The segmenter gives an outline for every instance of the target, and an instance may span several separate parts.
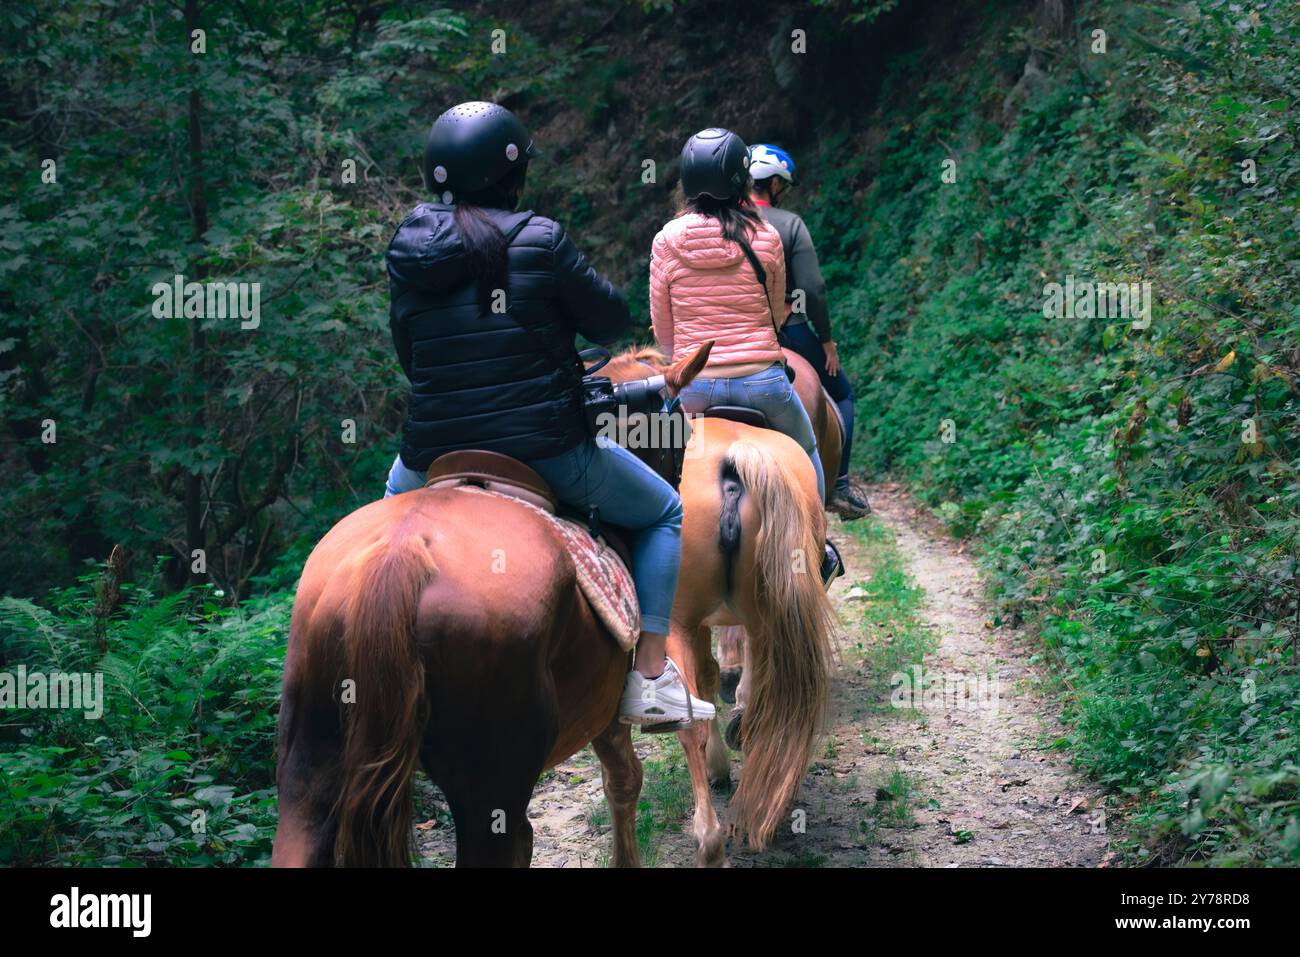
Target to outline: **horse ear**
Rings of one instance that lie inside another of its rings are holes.
[[[689,385],[704,368],[715,340],[708,340],[699,346],[693,354],[671,365],[664,373],[666,385],[670,396],[676,396],[685,386]]]

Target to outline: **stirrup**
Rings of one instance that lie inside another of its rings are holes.
[[[842,559],[836,547],[831,541],[827,540],[824,547],[824,553],[821,568],[821,573],[823,585],[828,588],[835,578],[843,575],[845,571]]]
[[[677,732],[691,727],[697,722],[691,718],[682,720],[661,722],[650,724],[633,725],[643,734],[664,734]]]

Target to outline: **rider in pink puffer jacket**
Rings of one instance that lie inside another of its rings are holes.
[[[669,222],[655,238],[652,249],[650,284],[651,315],[655,338],[672,360],[686,355],[705,340],[715,340],[704,375],[732,377],[759,371],[784,358],[774,328],[770,303],[785,303],[785,266],[781,241],[774,227],[761,221],[749,243],[766,274],[766,295],[739,244],[724,238],[719,220],[697,213],[687,213]]]
[[[763,412],[770,426],[792,437],[809,455],[816,475],[819,499],[825,501],[825,481],[812,423],[788,377],[776,330],[785,320],[785,256],[778,232],[760,216],[750,198],[749,152],[738,136],[724,129],[713,128],[699,132],[688,141],[682,153],[681,182],[686,200],[684,211],[662,229],[653,242],[650,275],[651,322],[660,347],[673,358],[684,356],[705,340],[715,340],[705,370],[679,393],[680,404],[687,413],[700,413],[713,406],[743,406]],[[829,543],[821,571],[826,582],[840,571],[839,555]]]

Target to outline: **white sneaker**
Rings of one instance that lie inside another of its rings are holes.
[[[633,669],[628,673],[620,705],[619,720],[626,724],[645,724],[678,723],[684,728],[694,721],[707,721],[716,716],[715,705],[690,695],[672,659],[665,659],[665,670],[660,677],[649,680]]]

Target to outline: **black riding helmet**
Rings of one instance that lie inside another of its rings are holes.
[[[510,110],[490,102],[470,101],[452,107],[437,118],[427,137],[423,167],[425,186],[449,203],[455,195],[478,193],[498,182],[508,174],[534,157],[541,155],[526,128]]]
[[[701,131],[690,138],[683,149],[681,167],[681,183],[687,199],[694,199],[701,195],[707,195],[719,200],[726,200],[738,195],[745,186],[748,176],[748,151],[745,143],[736,134],[721,128],[710,128]]]

